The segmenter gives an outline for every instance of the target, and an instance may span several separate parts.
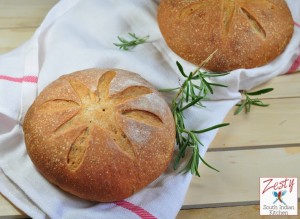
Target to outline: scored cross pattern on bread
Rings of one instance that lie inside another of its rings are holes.
[[[161,0],[158,10],[158,21],[160,29],[168,46],[181,57],[199,66],[210,54],[217,50],[214,56],[205,67],[210,70],[219,72],[232,70],[240,68],[252,68],[261,66],[271,61],[282,52],[290,40],[293,33],[293,22],[291,14],[285,0]]]
[[[77,124],[83,125],[83,128],[76,139],[71,146],[68,156],[68,164],[71,170],[76,170],[83,158],[90,139],[90,130],[96,125],[105,131],[112,140],[116,142],[116,146],[119,147],[120,152],[124,152],[131,157],[135,156],[135,151],[131,143],[127,138],[126,135],[118,125],[115,120],[116,114],[116,107],[127,100],[141,96],[152,92],[150,88],[139,86],[133,86],[128,88],[121,92],[111,96],[109,96],[109,85],[117,73],[110,71],[112,72],[106,72],[99,80],[96,92],[91,91],[88,87],[79,81],[71,79],[69,82],[74,91],[80,99],[79,108],[78,112],[70,119],[62,123],[55,131],[55,135],[58,136],[67,131],[68,127],[73,127]],[[162,122],[159,117],[147,111],[136,110],[132,109],[122,113],[122,115],[127,115],[136,120],[144,123],[148,125],[153,125],[150,123],[158,122],[161,127]],[[47,105],[51,104],[53,106],[48,106],[48,110],[57,108],[56,100],[47,102]],[[68,105],[70,101],[65,100]],[[74,106],[73,102],[70,107]]]
[[[223,7],[222,5],[223,14],[222,18],[223,28],[224,35],[228,34],[229,30],[231,26],[232,22],[231,22],[234,16],[244,16],[247,20],[253,29],[253,31],[257,33],[261,38],[266,38],[266,33],[264,29],[260,23],[259,19],[257,19],[254,13],[247,9],[247,5],[252,4],[268,4],[267,8],[272,9],[276,8],[276,4],[268,0],[250,0],[252,1],[246,0],[222,0]],[[205,8],[208,4],[206,0],[202,0],[191,4],[183,8],[180,14],[180,18],[183,19],[186,17],[196,13],[205,13]]]
[[[121,70],[105,70],[92,69],[63,76],[45,88],[27,112],[24,122],[24,130],[26,146],[31,159],[46,178],[63,189],[81,197],[91,200],[104,201],[111,201],[126,197],[136,192],[158,177],[166,168],[171,159],[173,153],[175,141],[175,131],[174,122],[171,111],[161,95],[146,81],[136,74]]]

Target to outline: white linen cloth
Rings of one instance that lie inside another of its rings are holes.
[[[195,66],[183,60],[173,53],[166,45],[159,30],[156,20],[156,12],[158,1],[152,0],[62,0],[50,11],[41,25],[30,40],[19,48],[9,53],[0,56],[0,192],[32,218],[160,218],[164,219],[175,218],[183,203],[191,178],[191,174],[179,174],[173,170],[171,165],[165,173],[143,190],[129,198],[120,202],[102,204],[82,200],[66,193],[49,183],[38,173],[27,154],[23,138],[22,125],[22,120],[28,108],[40,91],[51,82],[63,74],[83,69],[95,67],[104,68],[120,68],[139,73],[143,77],[158,88],[170,88],[178,86],[179,75],[175,62],[179,61],[187,71],[193,70]],[[253,69],[239,69],[224,77],[218,79],[218,82],[228,85],[228,88],[218,88],[212,97],[212,101],[205,102],[206,108],[191,107],[186,114],[188,128],[202,129],[222,122],[226,114],[241,97],[239,90],[248,90],[278,75],[287,73],[300,53],[300,0],[287,0],[295,21],[295,31],[292,39],[284,53],[271,63],[262,67]],[[117,36],[127,37],[127,32],[132,32],[140,36],[150,35],[149,41],[129,51],[120,50],[112,44],[117,41]],[[217,130],[200,135],[204,145],[200,150],[203,157]],[[292,68],[300,67],[296,62]]]

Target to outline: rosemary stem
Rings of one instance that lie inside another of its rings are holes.
[[[191,74],[192,77],[189,78],[191,78],[196,74],[197,74],[200,69],[211,60],[214,55],[217,51],[218,50],[216,50],[202,62]],[[188,79],[190,80],[186,81],[185,82],[180,88],[180,89],[174,98],[175,102],[177,100],[180,95],[181,95],[185,88],[187,82],[193,79]]]

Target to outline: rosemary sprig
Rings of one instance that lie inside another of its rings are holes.
[[[135,35],[137,34],[132,33],[128,33],[128,35],[133,39],[129,40],[128,40],[119,36],[118,37],[120,43],[115,43],[113,44],[123,50],[128,51],[128,50],[133,48],[138,45],[141,44],[145,43],[148,40],[149,36],[150,35],[148,35],[144,37],[139,37]]]
[[[266,88],[264,89],[252,92],[245,92],[244,90],[245,99],[239,103],[235,105],[238,106],[238,107],[234,113],[234,115],[236,115],[240,113],[244,108],[245,110],[245,112],[248,113],[250,112],[252,104],[253,105],[262,107],[266,107],[270,105],[268,104],[263,103],[260,99],[256,98],[255,99],[251,99],[250,96],[255,96],[267,93],[273,91],[273,88]]]
[[[217,170],[206,162],[200,155],[199,145],[203,145],[198,136],[198,134],[206,132],[222,127],[229,125],[228,123],[224,123],[220,124],[201,130],[187,130],[184,119],[184,111],[191,107],[196,105],[203,106],[201,102],[209,93],[213,95],[213,87],[216,86],[222,87],[226,87],[225,85],[208,82],[207,78],[212,77],[217,77],[226,75],[229,73],[220,74],[216,74],[205,72],[200,71],[200,68],[210,60],[213,54],[207,59],[194,71],[189,74],[186,74],[182,66],[179,62],[176,62],[178,68],[185,80],[180,87],[170,89],[166,89],[160,90],[166,92],[173,91],[177,91],[176,95],[172,100],[171,108],[175,123],[176,135],[176,141],[179,147],[179,151],[177,155],[173,166],[176,171],[179,166],[181,159],[185,156],[188,149],[192,150],[191,156],[189,160],[185,166],[182,171],[186,172],[190,171],[193,175],[200,176],[198,169],[199,164],[200,160],[207,166],[212,169]]]

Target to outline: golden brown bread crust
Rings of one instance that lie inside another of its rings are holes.
[[[23,127],[28,154],[39,171],[51,182],[57,185],[66,191],[85,199],[102,202],[109,202],[123,199],[135,193],[157,178],[167,167],[172,157],[175,141],[175,130],[173,117],[167,104],[157,91],[146,81],[136,74],[117,69],[89,69],[62,76],[44,89],[29,109],[25,117]]]
[[[213,71],[227,71],[240,68],[252,68],[264,65],[272,60],[282,53],[291,38],[294,29],[293,20],[289,8],[284,0],[161,0],[158,10],[158,21],[160,29],[165,40],[168,45],[173,51],[184,59],[199,66],[214,50],[218,50],[210,62],[204,67]]]

